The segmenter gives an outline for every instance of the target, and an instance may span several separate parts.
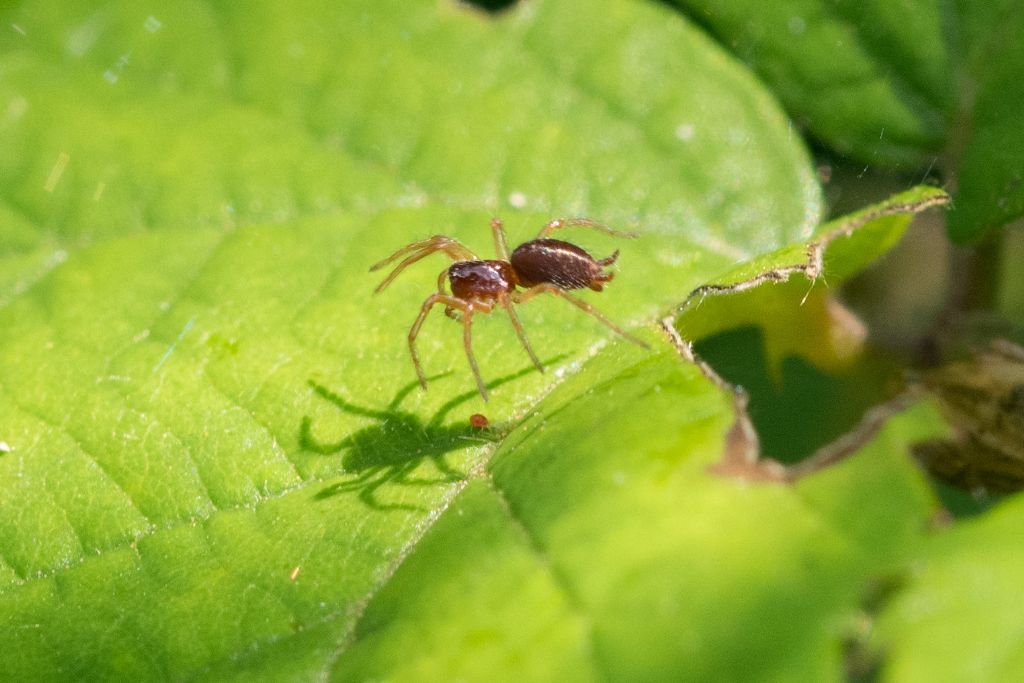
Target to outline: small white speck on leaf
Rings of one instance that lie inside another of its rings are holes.
[[[806,29],[806,22],[804,18],[799,16],[791,16],[788,21],[788,28],[790,32],[795,35],[802,35]]]
[[[749,143],[750,137],[750,131],[741,127],[732,127],[727,132],[727,141],[734,145],[745,145]]]
[[[5,441],[0,441],[0,453],[8,453],[13,451],[13,448]]]
[[[56,249],[46,260],[44,265],[48,268],[52,268],[65,262],[68,257],[67,251],[63,249]]]
[[[154,33],[158,31],[162,28],[162,22],[155,17],[150,14],[143,23],[144,29],[151,33]]]
[[[49,193],[53,192],[60,180],[68,164],[70,157],[68,153],[62,151],[58,156],[57,160],[52,169],[44,185],[45,191]]]
[[[74,27],[68,32],[65,44],[66,51],[71,55],[77,58],[81,58],[88,52],[89,52],[100,36],[102,25],[95,14],[93,17]]]
[[[127,376],[119,375],[106,375],[108,376],[97,377],[94,383],[99,384],[105,382],[120,382],[124,383],[131,382],[132,378]]]
[[[676,138],[682,141],[689,141],[694,137],[695,131],[695,126],[691,123],[687,123],[683,122],[676,126],[675,133]]]
[[[511,192],[508,197],[508,203],[514,208],[520,209],[525,207],[527,203],[527,198],[525,194],[518,191]]]
[[[10,101],[7,110],[7,118],[13,121],[21,118],[28,109],[28,100],[23,97],[16,97]]]
[[[117,83],[124,67],[128,65],[130,61],[130,55],[127,53],[120,56],[114,66],[104,72],[103,77],[106,81],[112,85]]]

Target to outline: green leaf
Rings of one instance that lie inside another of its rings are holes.
[[[840,664],[835,643],[867,577],[893,562],[933,509],[930,493],[903,451],[905,443],[941,429],[927,404],[888,424],[855,460],[796,486],[749,487],[704,471],[723,454],[733,402],[650,327],[696,287],[742,263],[811,239],[821,205],[805,151],[774,104],[747,72],[665,7],[646,3],[538,2],[492,21],[459,5],[366,2],[58,6],[30,1],[5,11],[0,49],[0,97],[5,154],[0,160],[0,549],[0,641],[6,675],[16,679],[133,679],[483,678],[496,672],[524,678],[834,676]],[[487,219],[503,214],[516,243],[555,216],[585,214],[644,234],[627,243],[580,231],[570,237],[603,254],[621,247],[620,275],[595,304],[651,342],[654,353],[629,344],[559,300],[534,301],[519,313],[549,371],[535,373],[504,320],[480,318],[473,335],[494,399],[483,405],[462,357],[459,329],[436,312],[419,339],[431,390],[419,392],[405,349],[405,334],[442,263],[419,265],[377,298],[368,266],[409,241],[444,231],[488,255]],[[851,269],[879,248],[870,243],[842,263]],[[489,431],[469,426],[478,411],[490,418]]]
[[[1023,501],[1019,497],[1005,503],[985,517],[967,521],[960,527],[929,539],[911,568],[911,586],[883,611],[874,644],[882,651],[885,679],[897,681],[942,679],[952,681],[987,680],[1007,680],[1019,677],[1024,670],[1024,655],[1019,644],[1024,621],[1014,597],[1024,569],[1018,531],[1024,517]]]
[[[959,242],[976,241],[992,230],[1024,215],[1024,132],[1017,123],[1019,113],[1024,106],[1024,85],[1019,77],[1024,67],[1024,4],[1016,0],[992,3],[960,3],[964,20],[968,54],[966,67],[971,83],[972,110],[969,139],[963,144],[963,154],[958,178],[957,209],[950,217],[950,237]]]
[[[703,0],[673,0],[709,26],[721,39],[759,72],[799,121],[833,148],[870,164],[927,165],[943,147],[947,125],[954,107],[952,66],[955,56],[944,35],[945,16],[937,2],[894,3],[874,0],[867,2],[831,2],[820,0],[787,0],[768,4],[741,0],[710,2]]]
[[[431,382],[430,392],[415,391],[404,339],[420,301],[431,292],[442,259],[418,267],[377,298],[368,266],[400,246],[431,233],[448,232],[489,256],[488,218],[503,215],[513,242],[523,241],[554,216],[585,214],[644,235],[624,244],[581,231],[569,236],[602,255],[621,247],[621,275],[595,304],[623,325],[649,323],[701,281],[736,260],[810,234],[821,202],[805,152],[773,102],[745,71],[667,9],[635,3],[540,3],[492,22],[459,5],[362,2],[215,6],[202,3],[56,6],[29,1],[5,12],[0,47],[2,241],[0,293],[0,639],[7,675],[23,679],[75,678],[306,677],[335,665],[365,606],[412,550],[493,451],[492,436],[471,430],[467,417],[484,410],[501,435],[592,354],[633,364],[645,351],[606,344],[611,332],[561,302],[537,300],[520,313],[548,372],[533,372],[505,321],[482,318],[473,330],[485,377],[495,382],[491,404],[481,404],[461,352],[459,332],[436,312],[419,343]]]
[[[957,188],[957,211],[950,215],[949,235],[958,242],[978,241],[991,230],[1024,215],[1024,132],[1016,121],[1024,104],[1024,88],[1018,75],[1024,70],[1024,3],[1017,1],[939,3],[927,0],[906,3],[787,0],[768,4],[739,0],[712,3],[705,0],[674,0],[676,4],[700,20],[764,78],[795,118],[831,148],[868,166],[881,166],[924,177],[936,169]]]
[[[796,487],[748,485],[708,475],[705,468],[724,449],[724,436],[733,417],[730,403],[694,368],[669,353],[639,358],[631,368],[597,355],[577,376],[551,394],[495,453],[488,477],[473,482],[369,606],[335,672],[342,680],[484,678],[483,672],[503,671],[513,678],[546,679],[563,673],[572,680],[625,680],[822,679],[835,678],[841,666],[837,644],[868,577],[896,559],[924,522],[932,504],[924,483],[907,458],[893,457],[906,440],[927,434],[940,419],[928,405],[891,423],[854,460]]]

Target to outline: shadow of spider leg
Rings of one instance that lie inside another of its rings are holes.
[[[402,388],[384,409],[375,409],[355,404],[311,379],[309,385],[315,393],[348,414],[373,419],[372,425],[359,429],[337,441],[321,441],[313,435],[312,420],[308,415],[303,418],[300,427],[299,442],[305,450],[327,455],[345,451],[341,466],[354,478],[325,487],[315,497],[321,499],[347,492],[357,492],[361,500],[373,509],[419,509],[409,505],[383,504],[377,500],[377,490],[389,483],[426,486],[450,483],[462,480],[465,474],[452,467],[445,458],[447,453],[478,443],[490,442],[468,424],[446,425],[441,424],[451,411],[475,396],[473,391],[447,402],[426,425],[417,415],[400,409],[401,402],[418,386],[415,381]],[[430,460],[441,476],[434,478],[411,478],[412,474],[426,458]],[[436,380],[449,373],[431,377]]]
[[[368,408],[350,401],[322,384],[309,379],[308,383],[314,392],[346,414],[372,419],[375,424],[357,430],[336,441],[321,441],[313,435],[312,420],[308,415],[302,418],[299,434],[299,442],[304,450],[324,455],[332,455],[346,451],[342,464],[344,471],[355,477],[325,487],[314,496],[318,501],[358,489],[360,499],[372,508],[385,509],[376,499],[377,489],[389,482],[416,485],[432,485],[461,481],[467,474],[450,465],[444,456],[471,445],[492,442],[501,437],[504,427],[494,425],[484,432],[472,427],[468,420],[444,425],[451,414],[477,395],[474,390],[464,392],[446,401],[426,423],[414,414],[400,409],[401,402],[418,387],[418,382],[411,382],[400,389],[383,409]],[[414,479],[409,476],[425,459],[429,459],[441,476],[433,479]],[[532,372],[529,366],[490,382],[489,387],[494,388],[516,380]],[[563,353],[549,358],[548,362],[557,362],[567,356]],[[453,373],[442,373],[428,378],[434,381]]]
[[[377,499],[377,490],[389,483],[408,485],[440,485],[461,481],[467,474],[448,464],[447,454],[474,445],[489,443],[501,436],[503,428],[497,425],[484,432],[471,426],[468,421],[443,424],[452,412],[476,396],[477,392],[471,389],[450,399],[426,422],[411,412],[401,410],[400,405],[419,384],[413,381],[400,389],[385,408],[378,409],[357,405],[312,379],[307,382],[317,395],[347,414],[373,419],[374,424],[357,430],[335,442],[321,441],[314,436],[312,420],[308,415],[303,417],[300,427],[299,442],[303,449],[329,456],[346,450],[342,463],[344,471],[354,476],[350,479],[326,486],[314,496],[318,501],[348,492],[358,491],[359,498],[369,507],[376,509],[410,509],[414,506],[381,504]],[[441,476],[433,479],[414,478],[410,476],[425,459],[429,459]],[[528,366],[518,371],[501,377],[488,384],[491,389],[516,380],[534,371]],[[566,358],[565,353],[548,359],[552,364]],[[428,378],[435,381],[452,373],[446,372]]]

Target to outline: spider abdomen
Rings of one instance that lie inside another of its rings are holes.
[[[516,279],[511,265],[504,261],[496,260],[459,261],[449,267],[448,276],[452,294],[459,298],[470,300],[493,300],[514,289]]]
[[[603,271],[602,266],[613,263],[616,255],[600,261],[596,260],[582,248],[570,243],[554,239],[537,239],[522,244],[511,253],[510,260],[519,284],[525,288],[548,282],[564,289],[579,289],[588,287],[597,291],[601,291],[603,284],[612,279],[612,274]]]

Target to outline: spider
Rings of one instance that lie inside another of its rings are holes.
[[[619,256],[619,250],[602,259],[596,259],[575,244],[546,237],[559,229],[575,226],[592,228],[618,237],[637,237],[635,233],[619,232],[587,218],[554,219],[542,228],[535,239],[525,242],[509,253],[502,221],[494,217],[491,224],[497,260],[482,260],[458,241],[450,237],[438,235],[407,245],[371,267],[370,272],[376,271],[403,258],[377,287],[375,293],[382,291],[408,266],[436,252],[442,252],[454,261],[437,276],[438,292],[425,299],[408,335],[408,344],[419,382],[426,389],[426,377],[416,352],[415,341],[430,310],[437,304],[444,304],[446,315],[454,319],[462,318],[464,348],[481,396],[486,402],[488,394],[472,349],[471,330],[475,313],[490,313],[496,304],[506,310],[518,338],[535,366],[543,373],[544,367],[530,345],[513,304],[520,304],[546,292],[566,300],[628,340],[644,348],[649,348],[646,343],[621,329],[586,302],[570,294],[568,290],[587,288],[599,292],[615,275],[603,269],[613,264]],[[445,279],[449,282],[451,294],[445,292]]]

